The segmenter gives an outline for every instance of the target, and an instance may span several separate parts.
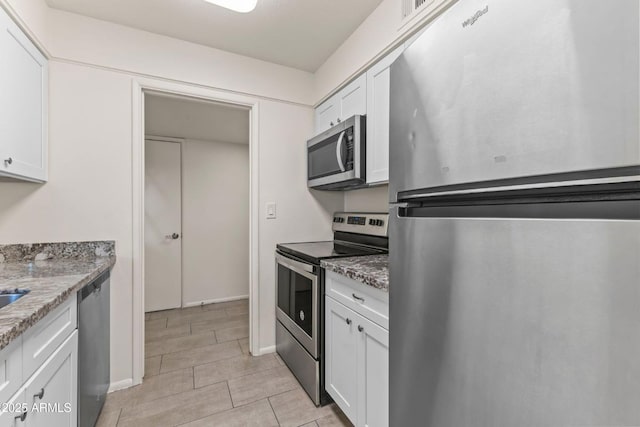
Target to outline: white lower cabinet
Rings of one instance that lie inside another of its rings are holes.
[[[325,388],[348,418],[357,426],[380,427],[388,427],[388,388],[389,378],[388,347],[389,339],[388,330],[326,295],[325,330]]]
[[[76,427],[78,414],[77,406],[78,334],[76,327],[76,295],[75,294],[29,329],[0,352],[0,410],[0,427]]]
[[[357,346],[358,342],[356,328],[354,321],[356,316],[354,312],[327,296],[326,301],[325,330],[325,388],[348,418],[355,423],[357,415],[356,411],[357,393],[357,377],[358,371],[357,362]]]
[[[75,427],[77,423],[77,372],[78,334],[76,329],[71,335],[38,370],[26,385],[25,391],[28,404],[30,408],[26,421],[26,426],[32,427]]]

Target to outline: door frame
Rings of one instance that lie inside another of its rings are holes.
[[[144,302],[144,219],[145,134],[144,117],[145,112],[144,97],[145,93],[193,98],[245,107],[249,109],[250,132],[249,139],[250,206],[249,235],[249,346],[252,355],[261,355],[259,341],[260,334],[259,313],[259,193],[259,113],[260,103],[259,99],[235,93],[186,84],[135,77],[132,81],[132,206],[133,210],[132,233],[133,240],[132,255],[132,279],[133,283],[132,300],[133,311],[132,316],[133,329],[132,333],[133,357],[132,375],[133,385],[141,384],[144,373],[144,325],[145,321]]]

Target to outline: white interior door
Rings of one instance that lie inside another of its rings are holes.
[[[147,312],[180,307],[182,298],[181,223],[181,148],[179,143],[153,140],[147,140],[145,146],[145,311]]]

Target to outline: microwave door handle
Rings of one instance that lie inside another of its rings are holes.
[[[338,139],[336,149],[336,155],[338,162],[339,167],[342,173],[346,171],[341,154],[342,145],[343,141],[343,138],[345,134],[345,131],[342,131],[339,136]]]

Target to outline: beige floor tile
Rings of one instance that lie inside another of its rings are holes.
[[[204,334],[187,335],[178,337],[162,339],[158,339],[146,342],[145,347],[145,356],[151,356],[162,355],[175,352],[189,350],[200,347],[217,344],[215,333],[206,333]]]
[[[182,336],[188,335],[192,332],[189,323],[181,325],[167,328],[163,329],[154,329],[145,331],[145,341],[147,342],[152,341],[158,339],[165,339]]]
[[[247,338],[243,338],[238,340],[239,343],[244,354],[249,355],[250,353],[249,340],[248,336]]]
[[[118,422],[121,411],[119,408],[114,410],[106,411],[104,410],[101,412],[95,427],[116,427]]]
[[[232,409],[231,401],[226,382],[213,385],[197,390],[192,390],[131,407],[123,409],[117,427],[150,427],[173,426],[200,419],[225,410]]]
[[[280,366],[273,355],[268,354],[263,356],[255,357],[244,355],[207,364],[194,367],[195,383],[195,388],[256,373],[262,371],[274,368]]]
[[[248,405],[222,412],[184,425],[183,427],[273,427],[277,427],[278,423],[270,406],[267,400],[264,399],[257,402],[252,403]]]
[[[229,387],[234,407],[240,406],[271,396],[291,390],[298,387],[298,382],[287,368],[281,366],[272,369],[230,380],[229,381]]]
[[[244,314],[248,315],[249,311],[249,307],[247,303],[246,305],[239,305],[234,307],[230,307],[225,309],[227,315],[232,316],[237,315]]]
[[[149,319],[154,320],[152,319],[167,318],[178,317],[202,311],[202,306],[195,306],[193,307],[183,308],[158,311],[147,313]]]
[[[162,329],[166,328],[167,324],[167,318],[161,318],[159,319],[149,320],[145,320],[145,329],[148,330]]]
[[[215,330],[216,339],[220,342],[224,342],[233,340],[237,340],[243,338],[248,338],[249,334],[249,326],[247,321],[247,325],[240,326],[236,327],[223,329],[219,329]]]
[[[220,330],[221,329],[225,329],[245,326],[248,327],[249,320],[247,315],[240,315],[236,316],[232,316],[223,318],[200,321],[195,321],[191,323],[191,328],[193,334]]]
[[[194,349],[172,353],[163,356],[161,366],[161,372],[168,372],[188,367],[191,367],[229,358],[236,356],[242,355],[241,349],[237,341],[200,347]]]
[[[241,299],[243,300],[238,300],[212,304],[204,305],[203,308],[205,310],[217,310],[230,308],[243,307],[248,307],[249,303],[249,299]]]
[[[314,421],[309,423],[308,423],[300,427],[316,427],[318,426],[316,422]]]
[[[319,427],[353,427],[353,425],[346,416],[340,410],[335,404],[332,404],[332,412],[331,414],[317,420],[316,421]]]
[[[104,409],[102,410],[115,410],[121,408],[134,406],[157,399],[164,397],[169,396],[193,389],[193,368],[187,368],[164,374],[157,375],[144,380],[142,384],[140,385],[108,394]]]
[[[161,356],[154,356],[145,358],[145,365],[144,378],[146,379],[159,374],[161,361]]]
[[[190,323],[199,322],[211,321],[218,320],[224,320],[228,318],[225,310],[214,310],[210,311],[200,310],[200,311],[169,318],[167,323],[167,327],[173,327]]]
[[[285,362],[282,359],[277,353],[274,353],[276,358],[280,364],[280,365],[285,366],[286,366]]]
[[[327,405],[318,409],[306,393],[301,387],[296,387],[295,389],[269,398],[272,407],[281,426],[286,427],[297,427],[329,415],[333,413],[332,405]]]

